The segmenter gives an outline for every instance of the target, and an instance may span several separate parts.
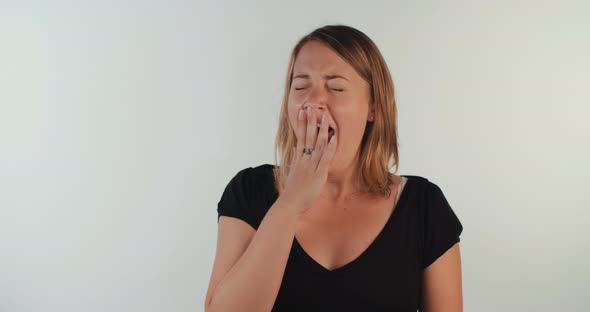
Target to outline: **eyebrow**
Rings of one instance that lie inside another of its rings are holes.
[[[324,75],[323,77],[328,80],[337,78],[341,78],[348,81],[348,79],[342,76],[338,75]],[[293,80],[297,78],[303,78],[308,79],[311,77],[307,74],[301,74],[293,77]]]

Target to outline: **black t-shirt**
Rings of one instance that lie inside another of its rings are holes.
[[[294,238],[279,292],[272,311],[413,311],[417,311],[421,297],[421,272],[457,242],[463,229],[461,223],[438,186],[424,177],[408,175],[402,175],[407,181],[386,224],[376,238],[362,254],[350,263],[331,271],[322,266],[309,256]],[[264,164],[256,167],[249,167],[240,171],[229,181],[218,203],[218,218],[223,215],[240,219],[257,229],[266,213],[279,196],[274,187],[273,165]]]

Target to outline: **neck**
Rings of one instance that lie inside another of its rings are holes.
[[[338,168],[331,168],[328,174],[327,180],[320,193],[320,196],[325,199],[335,203],[344,202],[354,196],[354,193],[358,192],[357,173],[359,169],[357,160],[355,159],[346,166]]]

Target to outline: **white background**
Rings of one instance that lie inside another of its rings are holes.
[[[380,48],[393,75],[399,114],[401,166],[397,174],[422,175],[440,186],[465,228],[461,237],[465,311],[589,311],[587,293],[590,288],[589,249],[590,105],[590,3],[586,1],[300,1],[212,2],[161,1],[0,1],[0,311],[202,311],[215,251],[217,228],[217,203],[228,180],[241,168],[274,162],[273,148],[289,52],[300,37],[325,24],[347,24],[365,32]]]

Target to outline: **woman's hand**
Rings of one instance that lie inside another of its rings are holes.
[[[319,133],[317,129],[317,115],[309,106],[306,113],[303,109],[299,110],[296,130],[297,144],[292,161],[289,173],[285,183],[285,187],[282,194],[283,198],[287,200],[300,216],[319,195],[320,191],[327,180],[328,170],[337,146],[337,140],[335,132],[328,143],[329,129],[327,112],[323,112],[321,116],[321,124]],[[314,148],[311,155],[303,153],[304,147]]]

